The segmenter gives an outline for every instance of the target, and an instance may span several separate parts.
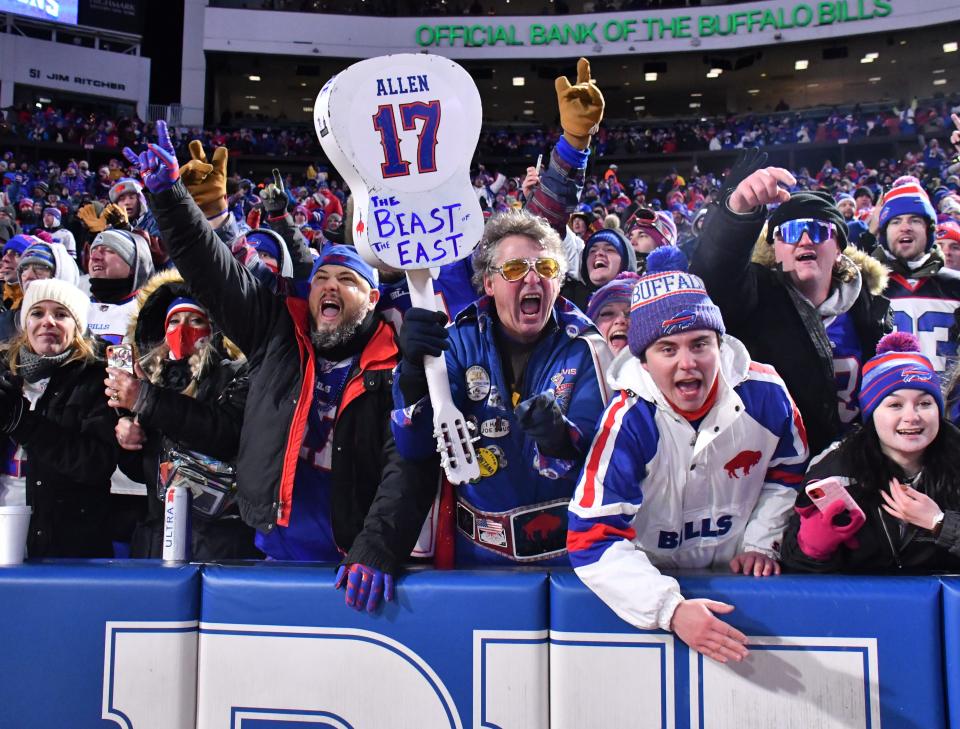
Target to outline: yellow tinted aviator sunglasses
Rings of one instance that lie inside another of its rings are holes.
[[[560,265],[556,258],[549,257],[540,257],[535,259],[519,258],[505,260],[499,267],[493,269],[500,274],[506,282],[515,282],[523,279],[532,267],[539,276],[546,279],[553,279],[559,276]]]

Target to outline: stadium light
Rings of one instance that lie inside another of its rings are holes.
[[[249,75],[248,77],[249,81],[255,82],[259,82],[262,78],[258,75]]]
[[[249,110],[258,110],[261,108],[257,105],[249,105]]]
[[[646,72],[644,75],[645,81],[651,82],[655,82],[657,80],[658,76],[657,72]]]
[[[752,95],[756,95],[760,93],[760,89],[749,89],[748,88],[747,93]]]
[[[795,62],[795,70],[807,70],[809,63],[809,61],[805,59],[800,59]]]
[[[933,69],[932,74],[936,75],[945,73],[945,69]]]
[[[943,44],[943,52],[946,53],[956,52],[958,49],[958,42],[948,42]]]
[[[525,86],[525,78],[521,76],[516,76],[518,77],[513,77],[512,82],[513,86]]]
[[[536,101],[532,100],[524,100],[524,104],[529,105],[534,105]]]
[[[689,104],[689,108],[693,109],[700,108],[701,104],[698,102],[692,102],[690,103]]]
[[[860,59],[860,64],[865,64],[874,62],[875,59],[869,56],[864,57]]]
[[[869,82],[874,83],[878,82],[882,80],[882,77],[878,76],[874,77],[870,77],[868,80]]]
[[[933,85],[942,86],[942,85],[946,85],[947,81],[947,79],[937,79],[933,81]]]
[[[303,106],[302,109],[305,112],[312,113],[314,107],[312,106]]]
[[[524,109],[523,112],[524,115],[532,115],[535,113],[534,110],[530,109]]]
[[[879,53],[877,52],[869,52],[871,53],[866,53],[864,57],[866,58],[870,58],[874,60],[875,60],[879,57]]]
[[[694,98],[701,97],[702,97],[702,93],[698,92],[691,92],[690,96]]]
[[[645,106],[643,105],[637,105],[635,106],[634,107],[634,111],[643,111],[645,110]]]

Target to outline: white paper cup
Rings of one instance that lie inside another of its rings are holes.
[[[20,565],[24,559],[28,531],[32,510],[30,506],[0,506],[0,565]]]

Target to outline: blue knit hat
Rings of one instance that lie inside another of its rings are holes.
[[[637,274],[628,270],[619,274],[612,280],[600,288],[590,297],[586,313],[588,318],[595,321],[597,316],[604,305],[610,302],[618,301],[630,304],[634,286],[641,277]]]
[[[263,229],[257,229],[246,233],[246,241],[256,250],[270,256],[279,262],[282,261],[282,256],[277,238],[275,238],[276,234],[271,231],[267,231]]]
[[[687,272],[688,261],[681,250],[671,246],[663,246],[652,251],[647,258],[646,275],[640,278],[633,289],[628,337],[630,352],[639,358],[653,342],[662,337],[689,331],[706,329],[715,331],[722,336],[726,332],[719,308],[710,299],[701,278]]]
[[[353,246],[343,245],[332,245],[325,248],[315,261],[309,279],[311,283],[319,268],[325,265],[337,265],[351,269],[367,281],[371,288],[378,288],[378,276],[377,271],[364,261]]]
[[[877,354],[863,365],[859,400],[863,422],[869,421],[874,411],[884,398],[901,389],[919,390],[930,394],[935,400],[942,416],[944,409],[940,380],[928,358],[920,353],[919,341],[913,334],[906,332],[894,332],[881,338],[877,346]]]
[[[7,241],[2,250],[2,254],[6,254],[9,250],[13,250],[18,256],[22,255],[25,250],[39,240],[32,236],[23,234],[18,234]]]
[[[56,272],[56,261],[51,246],[39,240],[37,240],[22,252],[18,265],[18,271],[22,271],[27,265],[34,264],[39,264],[47,266],[54,272]]]
[[[586,240],[582,257],[585,262],[589,250],[595,245],[602,242],[611,245],[616,248],[621,258],[621,265],[625,264],[628,258],[627,249],[629,242],[624,235],[619,229],[611,228],[604,228],[595,232]]]
[[[878,220],[880,230],[882,235],[881,240],[886,248],[886,227],[892,218],[904,215],[916,215],[926,218],[929,228],[927,237],[926,250],[931,250],[934,240],[934,227],[936,223],[937,216],[927,194],[917,180],[908,178],[898,185],[892,188],[884,195]]]

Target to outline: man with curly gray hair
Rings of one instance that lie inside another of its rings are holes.
[[[423,363],[425,356],[445,356],[453,402],[476,428],[480,482],[456,487],[457,564],[567,564],[565,538],[567,518],[566,507],[607,397],[603,373],[610,352],[590,320],[558,294],[566,263],[559,235],[543,219],[521,211],[511,211],[490,219],[474,254],[474,283],[483,295],[461,312],[448,329],[444,315],[413,307],[407,313],[399,339],[402,358],[394,386],[395,405],[392,426],[398,450],[405,458],[419,460],[433,457],[432,414]]]

